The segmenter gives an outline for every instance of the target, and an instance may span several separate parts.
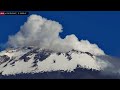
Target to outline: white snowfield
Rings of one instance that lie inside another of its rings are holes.
[[[65,53],[61,53],[59,56],[57,53],[53,52],[45,59],[41,61],[42,60],[37,59],[36,61],[36,65],[33,67],[35,60],[34,56],[35,58],[36,53],[33,53],[27,56],[28,58],[29,56],[29,60],[25,62],[25,61],[20,59],[20,57],[21,57],[27,53],[31,51],[31,49],[27,49],[23,48],[25,49],[13,49],[5,50],[1,52],[0,53],[0,57],[2,56],[8,55],[7,56],[11,58],[5,62],[1,63],[2,59],[0,58],[0,71],[2,75],[11,75],[23,73],[32,73],[47,72],[58,71],[58,70],[70,72],[77,68],[79,66],[80,68],[84,68],[96,70],[103,70],[107,67],[107,63],[102,60],[99,60],[95,55],[91,56],[89,54],[85,53],[76,52],[72,51],[72,50],[67,53],[69,54],[71,58],[70,60],[67,58]],[[37,50],[40,52],[43,50],[39,49]],[[46,52],[47,54],[47,51]]]

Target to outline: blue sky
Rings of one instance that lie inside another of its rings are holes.
[[[106,54],[114,56],[116,56],[120,57],[120,20],[120,12],[114,11],[32,11],[34,12],[30,12],[29,15],[13,16],[0,16],[0,43],[5,43],[7,40],[9,35],[12,35],[19,31],[21,25],[23,25],[25,21],[26,21],[28,16],[32,14],[37,14],[42,16],[48,19],[54,20],[57,21],[62,24],[63,28],[63,33],[60,34],[60,36],[64,38],[67,35],[71,34],[75,34],[80,40],[83,39],[85,40],[86,39],[90,41],[92,43],[96,43],[100,48],[104,50]]]

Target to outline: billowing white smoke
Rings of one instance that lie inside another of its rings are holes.
[[[72,49],[79,50],[85,52],[89,52],[95,55],[104,55],[104,53],[96,44],[92,44],[88,41],[87,40],[83,40],[79,41],[77,37],[73,34],[71,35],[67,35],[63,40],[59,35],[59,33],[62,32],[62,25],[55,21],[49,20],[38,15],[32,15],[29,17],[28,18],[27,23],[26,21],[22,27],[21,25],[20,31],[16,34],[12,36],[9,36],[9,40],[8,40],[7,44],[12,47],[18,47],[33,46],[42,48],[47,49],[51,49],[51,50],[64,52],[68,51]]]

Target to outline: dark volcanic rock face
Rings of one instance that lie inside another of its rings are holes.
[[[23,58],[24,62],[26,62],[30,59],[26,54],[24,55],[18,59],[22,60]]]
[[[88,52],[84,52],[87,54],[91,56],[92,57],[94,56],[90,53]]]
[[[66,54],[65,52],[65,58],[66,56],[68,60],[71,60],[72,59],[71,54],[70,55],[68,51]]]
[[[34,54],[39,52],[37,50],[39,49],[34,49],[30,51],[19,58],[21,60],[25,60],[23,61],[28,62],[29,59],[30,61],[30,57],[28,57]],[[30,47],[26,48],[29,49],[33,49]]]
[[[35,54],[34,59],[36,63],[36,60],[42,61],[48,57],[48,55],[49,57],[52,52],[50,51],[44,50],[40,50],[39,52],[39,49],[34,49],[30,51],[19,58],[21,60],[25,60],[23,61],[28,62],[29,59],[30,61],[30,57],[28,57],[34,54]],[[28,48],[31,49],[31,47]]]
[[[35,60],[39,59],[37,60],[42,61],[51,55],[51,53],[49,52],[47,52],[43,50],[43,51],[36,54],[34,58]]]
[[[9,60],[11,58],[6,55],[2,55],[4,56],[0,56],[0,64],[1,64]]]
[[[37,65],[38,60],[41,61],[45,60],[47,58],[51,55],[52,51],[41,50],[43,51],[39,51],[39,52],[35,54],[34,59],[33,66],[32,67],[38,66]]]

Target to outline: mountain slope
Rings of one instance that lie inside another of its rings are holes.
[[[95,57],[97,56],[90,54],[92,53],[87,52],[83,52],[75,50],[72,50],[68,52],[56,52],[49,50],[42,49],[33,47],[22,47],[24,48],[20,48],[12,49],[14,48],[3,50],[0,54],[0,71],[2,75],[11,75],[23,73],[35,73],[44,72],[61,71],[65,71],[70,72],[74,71],[77,67],[82,68],[97,70],[99,71],[104,69],[107,65],[108,64],[103,61],[100,61],[100,60]]]

